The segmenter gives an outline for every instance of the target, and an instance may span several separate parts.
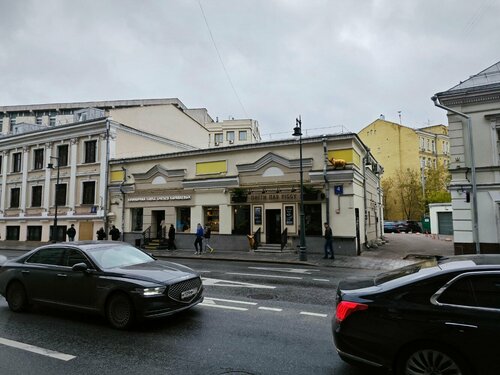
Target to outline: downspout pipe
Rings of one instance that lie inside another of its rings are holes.
[[[367,224],[368,226],[367,219],[368,214],[367,197],[367,193],[366,172],[366,168],[368,164],[370,156],[370,149],[366,147],[366,153],[363,159],[363,184],[364,206],[364,238],[365,244],[364,242],[365,247],[369,247],[368,243],[368,239],[367,235],[368,229]]]
[[[328,151],[327,150],[327,141],[326,137],[323,137],[322,142],[323,140],[324,161],[323,172],[323,176],[325,184],[326,209],[326,221],[331,228],[330,221],[330,193],[329,182],[327,176]]]
[[[122,241],[125,241],[124,234],[125,236],[125,192],[123,188],[124,183],[125,185],[126,180],[126,176],[127,172],[126,168],[122,166],[121,169],[122,167],[123,174],[124,172],[122,183],[121,181],[120,186],[119,188],[122,195],[122,202],[121,223],[121,231]]]
[[[109,171],[110,149],[110,122],[109,117],[106,121],[106,128],[105,132],[106,142],[106,162],[105,169],[106,167],[105,176],[105,182],[106,186],[105,193],[103,197],[104,224],[104,229],[107,237],[108,233],[109,224],[108,213],[109,209],[108,208],[108,195]]]
[[[478,219],[477,196],[476,168],[475,163],[473,140],[473,136],[471,118],[470,116],[464,113],[455,110],[444,105],[439,102],[439,98],[435,94],[431,99],[434,103],[434,105],[447,111],[462,117],[466,119],[467,129],[467,133],[469,138],[468,147],[468,151],[470,155],[470,161],[472,193],[472,216],[473,220],[472,224],[473,234],[473,239],[475,246],[476,254],[481,254],[480,247],[478,228]]]

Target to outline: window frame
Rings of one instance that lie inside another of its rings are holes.
[[[31,191],[31,207],[40,207],[42,206],[43,188],[41,185],[33,185]],[[37,192],[35,195],[35,190],[37,190]],[[35,199],[36,197],[36,201]],[[38,201],[39,199],[39,203]]]
[[[247,141],[248,139],[248,131],[246,130],[240,130],[238,133],[238,140],[241,141]],[[244,137],[241,136],[244,135]]]
[[[69,158],[68,159],[69,152],[69,148],[67,144],[57,145],[57,157],[58,165],[61,167],[68,166]],[[61,149],[65,149],[65,153],[61,153]]]
[[[12,154],[12,173],[18,173],[22,172],[22,153],[20,152],[16,152]]]
[[[82,184],[82,197],[81,199],[82,205],[94,205],[95,203],[96,185],[96,181],[92,180],[93,181],[83,181]],[[89,187],[92,186],[92,188]]]
[[[67,200],[67,183],[58,183],[60,184],[55,184],[55,191],[56,193],[55,198],[54,205],[61,206],[66,206]],[[62,194],[61,191],[62,191],[61,187],[64,186],[64,201],[62,198]],[[56,203],[57,201],[57,205]]]
[[[33,151],[33,170],[40,170],[44,168],[44,150],[43,148],[39,148],[34,150]]]
[[[84,164],[89,164],[97,162],[97,140],[89,140],[84,142]]]
[[[22,190],[18,187],[14,187],[10,189],[10,198],[9,207],[12,208],[19,208],[20,204],[20,190]],[[15,191],[18,194],[14,194]],[[14,202],[15,204],[15,205],[13,204]]]

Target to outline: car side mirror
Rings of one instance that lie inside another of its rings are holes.
[[[77,263],[72,266],[72,271],[86,271],[88,268],[87,264],[83,262],[79,263]]]

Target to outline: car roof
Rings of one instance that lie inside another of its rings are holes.
[[[133,246],[126,242],[116,241],[94,240],[85,240],[87,241],[82,241],[62,242],[45,245],[37,248],[36,250],[44,248],[54,248],[63,246],[66,247],[75,247],[86,251],[94,249],[114,247]]]

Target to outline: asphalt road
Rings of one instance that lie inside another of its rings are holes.
[[[359,375],[367,373],[341,362],[335,351],[331,331],[331,322],[335,289],[339,279],[359,275],[371,275],[376,271],[239,262],[206,261],[195,259],[181,262],[203,273],[205,288],[205,302],[193,309],[170,318],[144,323],[132,331],[124,332],[109,328],[103,318],[79,314],[42,309],[23,314],[12,313],[0,296],[0,374],[20,375],[71,374],[234,374],[326,374]],[[10,252],[0,252],[10,257]]]

